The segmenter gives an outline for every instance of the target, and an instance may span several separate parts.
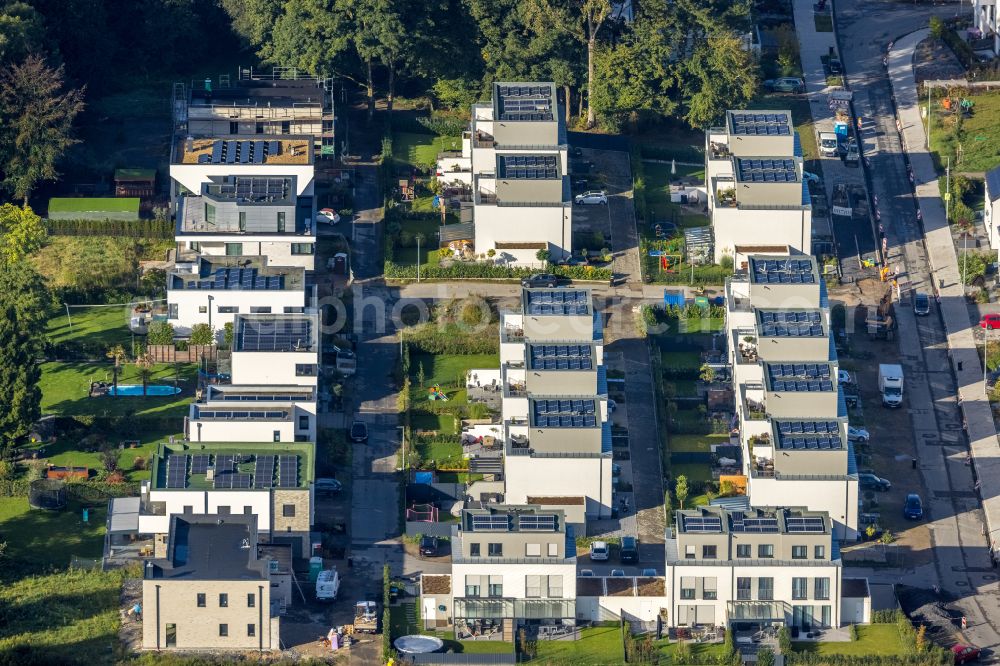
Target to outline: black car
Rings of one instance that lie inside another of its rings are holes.
[[[638,563],[639,559],[638,545],[635,537],[627,536],[621,538],[620,557],[621,564],[634,564]]]
[[[887,491],[891,489],[891,482],[874,474],[868,473],[859,473],[858,477],[860,486],[866,489],[872,489],[878,491]]]
[[[558,277],[553,274],[538,273],[526,278],[522,279],[521,283],[522,287],[529,288],[554,288],[558,286]]]
[[[915,293],[914,302],[914,314],[918,316],[925,316],[929,315],[930,309],[930,304],[928,294],[921,292]]]
[[[419,552],[421,556],[428,557],[434,557],[438,555],[439,550],[439,546],[437,537],[424,535],[421,539],[419,547]]]
[[[367,443],[368,439],[368,431],[366,423],[361,421],[354,421],[351,426],[350,433],[350,438],[352,442],[361,443]]]

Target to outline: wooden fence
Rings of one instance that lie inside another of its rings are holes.
[[[177,350],[174,345],[148,345],[147,350],[152,356],[154,361],[158,363],[200,363],[206,360],[212,362],[216,361],[218,356],[218,348],[214,345],[189,345],[186,350]]]

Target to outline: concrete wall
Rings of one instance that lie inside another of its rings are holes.
[[[209,323],[209,314],[207,309],[211,306],[211,325],[218,332],[222,331],[225,324],[233,322],[237,313],[248,314],[251,307],[270,307],[272,313],[283,313],[285,307],[296,307],[300,308],[305,306],[305,291],[299,290],[168,290],[167,295],[168,304],[177,305],[177,317],[169,320],[179,334],[188,333],[195,324]],[[220,312],[219,308],[235,307],[238,312]],[[294,380],[285,383],[299,383]]]
[[[846,448],[838,450],[790,450],[776,449],[773,458],[776,471],[782,474],[814,474],[820,471],[827,474],[842,473],[847,474],[848,457]]]
[[[770,362],[814,362],[828,360],[830,355],[830,341],[828,331],[824,326],[824,335],[813,337],[795,337],[791,336],[777,337],[758,336],[757,346],[760,358]]]
[[[812,228],[811,211],[807,209],[743,209],[732,207],[716,207],[713,212],[712,223],[715,240],[715,259],[717,263],[725,256],[734,257],[735,246],[774,245],[788,245],[801,252],[811,253]]]
[[[803,200],[802,185],[801,181],[792,183],[744,182],[740,181],[736,183],[736,197],[739,205],[767,206],[800,206]]]
[[[497,178],[495,182],[495,189],[499,201],[510,203],[563,203],[563,178],[549,179],[513,179]]]
[[[558,119],[560,111],[558,105],[554,105],[553,112],[555,119],[551,121],[512,121],[508,120],[494,121],[492,133],[498,146],[511,145],[534,146],[555,146],[559,144],[558,129]]]
[[[667,597],[642,597],[603,596],[599,597],[578,597],[576,604],[576,620],[594,622],[613,621],[623,617],[627,619],[649,622],[654,621],[662,608],[669,608],[669,602]]]
[[[314,351],[268,352],[233,351],[231,355],[231,363],[232,383],[237,384],[290,384],[318,386],[318,353]],[[313,365],[317,374],[300,376],[296,374],[296,365]]]
[[[511,504],[525,504],[529,496],[587,496],[586,513],[589,518],[610,517],[612,505],[611,456],[580,458],[547,458],[527,456],[507,456],[505,460],[506,503]]]
[[[748,489],[751,505],[760,507],[789,505],[789,498],[794,498],[794,504],[815,511],[828,511],[834,524],[834,538],[843,541],[855,541],[858,534],[858,483],[856,478],[824,479],[790,480],[751,476]],[[824,474],[826,470],[816,469],[813,474]]]
[[[825,416],[836,417],[838,394],[834,380],[834,391],[765,391],[765,401],[768,414],[776,418],[797,417],[808,417],[821,418]],[[778,351],[782,351],[782,347],[778,347]],[[799,359],[809,357],[795,357]]]
[[[538,395],[583,395],[592,396],[597,393],[597,367],[595,363],[593,370],[525,370],[526,389],[531,393]]]
[[[580,341],[589,342],[593,340],[595,327],[594,314],[566,316],[560,315],[541,315],[525,314],[522,321],[525,337],[533,342],[544,341]]]
[[[547,427],[541,428],[533,426],[529,427],[529,438],[530,446],[534,451],[544,453],[590,453],[597,454],[601,452],[602,429],[599,423],[594,427]]]
[[[192,420],[188,422],[188,438],[193,442],[274,442],[274,432],[280,433],[278,442],[295,442],[295,421],[265,421],[213,420]]]
[[[308,270],[315,270],[315,248],[316,238],[311,236],[277,237],[272,239],[257,237],[252,238],[235,234],[230,236],[212,234],[204,239],[187,234],[176,236],[175,240],[182,245],[182,248],[190,250],[192,243],[200,243],[198,253],[207,256],[226,256],[226,243],[242,243],[244,254],[254,256],[267,256],[269,265],[302,267]],[[301,245],[313,245],[313,254],[292,254],[292,244]]]
[[[272,624],[270,616],[270,581],[209,581],[152,579],[143,581],[143,627],[142,648],[147,649],[167,649],[166,634],[168,624],[176,624],[176,645],[169,649],[269,650],[278,638],[272,634]],[[197,593],[206,594],[206,607],[197,607]],[[228,594],[228,607],[219,607],[219,593]],[[220,637],[220,626],[224,622],[228,627],[228,636]],[[254,595],[254,607],[248,606],[248,595]],[[254,636],[248,636],[248,625],[254,625]]]
[[[667,622],[670,627],[694,622],[683,622],[685,613],[679,606],[700,606],[709,608],[708,614],[714,624],[726,624],[728,603],[737,599],[737,578],[746,577],[751,579],[750,600],[758,601],[758,578],[773,578],[773,600],[793,605],[831,606],[831,626],[839,626],[841,622],[840,598],[841,590],[841,568],[837,565],[800,567],[785,563],[779,566],[713,566],[668,564],[666,576],[666,595],[669,605]],[[814,580],[821,577],[829,578],[829,600],[814,599],[815,585]],[[806,600],[792,600],[793,578],[806,577]],[[695,599],[681,599],[681,588],[685,582],[691,582],[695,591]],[[717,599],[706,599],[705,591],[714,585]],[[790,611],[784,620],[791,626],[792,616]],[[818,609],[815,615],[817,623],[822,616]],[[709,623],[702,621],[703,615],[699,614],[699,623]]]
[[[773,284],[751,283],[749,287],[750,301],[755,308],[775,309],[818,308],[820,304],[820,289],[819,284]]]
[[[871,620],[871,597],[856,598],[846,597],[842,599],[842,613],[841,620],[843,624],[868,624]]]

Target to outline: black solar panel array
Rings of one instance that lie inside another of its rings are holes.
[[[777,421],[779,434],[838,434],[840,431],[840,422],[836,421]]]
[[[282,455],[278,457],[279,469],[278,488],[291,488],[298,487],[298,457],[293,455]]]
[[[816,311],[760,311],[759,315],[761,324],[761,334],[766,337],[817,337],[823,335],[823,328],[820,313]]]
[[[222,164],[264,164],[267,156],[280,154],[280,141],[242,140],[217,140],[213,142],[211,156],[203,156],[198,160],[203,163]]]
[[[798,182],[798,173],[794,160],[788,159],[738,159],[738,167],[739,179],[744,182],[753,182],[757,183],[768,182],[782,183],[787,182]]]
[[[592,350],[589,345],[530,345],[530,368],[534,370],[589,370],[593,368]]]
[[[506,514],[489,514],[472,514],[472,531],[508,531],[510,527],[510,516]]]
[[[785,520],[787,531],[790,533],[824,533],[826,530],[825,520],[820,516],[788,516]]]
[[[254,483],[254,488],[271,488],[274,484],[274,473],[277,456],[271,455],[258,455],[255,460]]]
[[[815,282],[815,276],[813,272],[813,265],[811,261],[800,259],[751,259],[751,267],[755,280],[760,283],[811,284]]]
[[[732,115],[733,126],[732,131],[733,135],[754,136],[788,136],[791,132],[788,115],[784,113],[738,113]]]
[[[185,488],[187,479],[187,456],[182,454],[171,454],[167,460],[167,488]]]
[[[551,95],[551,88],[547,86],[513,85],[502,85],[497,87],[500,111],[498,120],[521,121],[550,121],[554,120]]]
[[[518,529],[522,531],[555,531],[557,523],[555,514],[523,514],[518,516]]]
[[[207,454],[197,454],[191,456],[191,474],[205,474],[209,465],[211,456]]]
[[[734,532],[757,533],[777,533],[779,530],[777,517],[747,517],[741,512],[734,512],[732,515],[732,529]]]
[[[775,363],[773,364],[768,364],[768,371],[771,379],[785,379],[794,378],[817,379],[831,379],[831,365],[827,363],[809,363],[801,364]]]
[[[718,533],[722,531],[722,522],[720,517],[716,516],[705,516],[701,517],[683,516],[682,523],[684,531],[688,533]]]
[[[240,329],[239,349],[243,351],[292,351],[307,348],[311,345],[311,321],[304,319],[299,320],[266,320],[262,321],[248,320],[243,320]]]
[[[568,289],[554,289],[550,290],[537,290],[527,291],[525,297],[527,301],[525,308],[527,314],[536,315],[584,315],[589,312],[590,296],[588,292],[582,290]]]
[[[571,399],[560,400],[554,399],[543,399],[534,401],[534,424],[539,427],[595,427],[597,423],[595,400]]]
[[[771,387],[773,391],[780,392],[828,392],[833,390],[833,383],[829,380],[780,380],[772,382]]]
[[[258,275],[258,268],[217,268],[211,278],[194,281],[187,281],[186,289],[237,290],[281,290],[283,286],[283,276],[264,276]]]
[[[499,162],[498,177],[508,179],[555,179],[559,178],[556,155],[502,155],[498,157]]]
[[[821,436],[808,436],[779,435],[778,448],[784,450],[838,450],[842,448],[842,443],[839,437]]]

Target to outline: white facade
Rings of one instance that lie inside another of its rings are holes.
[[[316,238],[311,236],[307,237],[297,236],[290,238],[277,235],[264,237],[257,235],[252,237],[236,235],[206,234],[194,238],[189,235],[178,235],[175,239],[183,251],[197,251],[200,255],[208,257],[222,257],[234,251],[234,245],[239,245],[238,253],[246,255],[266,256],[270,264],[280,266],[301,267],[307,270],[315,270],[315,248]],[[308,246],[312,251],[303,251]]]
[[[1000,55],[1000,37],[997,30],[997,4],[996,0],[972,0],[973,16],[973,26],[980,31],[982,37],[989,40],[992,44],[992,50],[994,54]]]
[[[987,172],[985,180],[983,220],[988,242],[991,248],[1000,252],[1000,166]]]
[[[264,315],[241,315],[234,321],[234,340],[231,356],[231,380],[234,385],[292,386],[317,386],[321,353],[319,341],[319,316],[311,314]],[[303,337],[290,346],[270,348],[245,346],[242,333],[245,327],[264,327],[281,322],[301,322],[306,328]]]
[[[191,328],[197,324],[208,322],[219,334],[227,323],[232,323],[238,315],[259,312],[285,313],[287,308],[300,310],[304,307],[306,298],[304,291],[281,290],[271,291],[206,290],[168,289],[167,298],[171,310],[168,319],[179,336],[190,333]]]
[[[249,408],[227,403],[192,404],[186,427],[187,438],[192,442],[288,442],[316,440],[316,402],[306,403],[259,403]]]
[[[502,598],[529,599],[526,584],[528,576],[558,577],[559,588],[555,587],[554,580],[542,592],[542,596],[529,598],[572,600],[576,598],[576,560],[567,560],[561,563],[514,563],[510,562],[456,563],[452,564],[452,577],[455,598],[466,598],[466,580],[468,575],[483,578],[498,577],[502,578]],[[561,589],[559,596],[550,596],[549,589]],[[487,597],[486,590],[481,589],[481,597]],[[480,586],[485,589],[488,584]]]
[[[811,209],[802,207],[795,209],[747,209],[720,207],[712,211],[712,223],[715,241],[715,262],[719,263],[723,257],[734,257],[738,248],[787,245],[807,252],[811,251],[812,225]]]
[[[139,512],[139,534],[166,534],[169,529],[170,517],[175,514],[191,513],[217,515],[219,507],[228,507],[231,513],[244,514],[249,506],[249,513],[257,516],[257,525],[259,534],[270,534],[272,522],[272,500],[270,490],[202,490],[154,489],[150,487],[148,482],[143,482],[142,496],[152,503],[163,503],[164,510],[155,514]]]
[[[506,502],[516,504],[527,504],[529,497],[548,496],[586,496],[586,515],[590,518],[610,517],[613,504],[612,459],[610,455],[597,454],[590,457],[553,457],[508,455],[505,459]]]

